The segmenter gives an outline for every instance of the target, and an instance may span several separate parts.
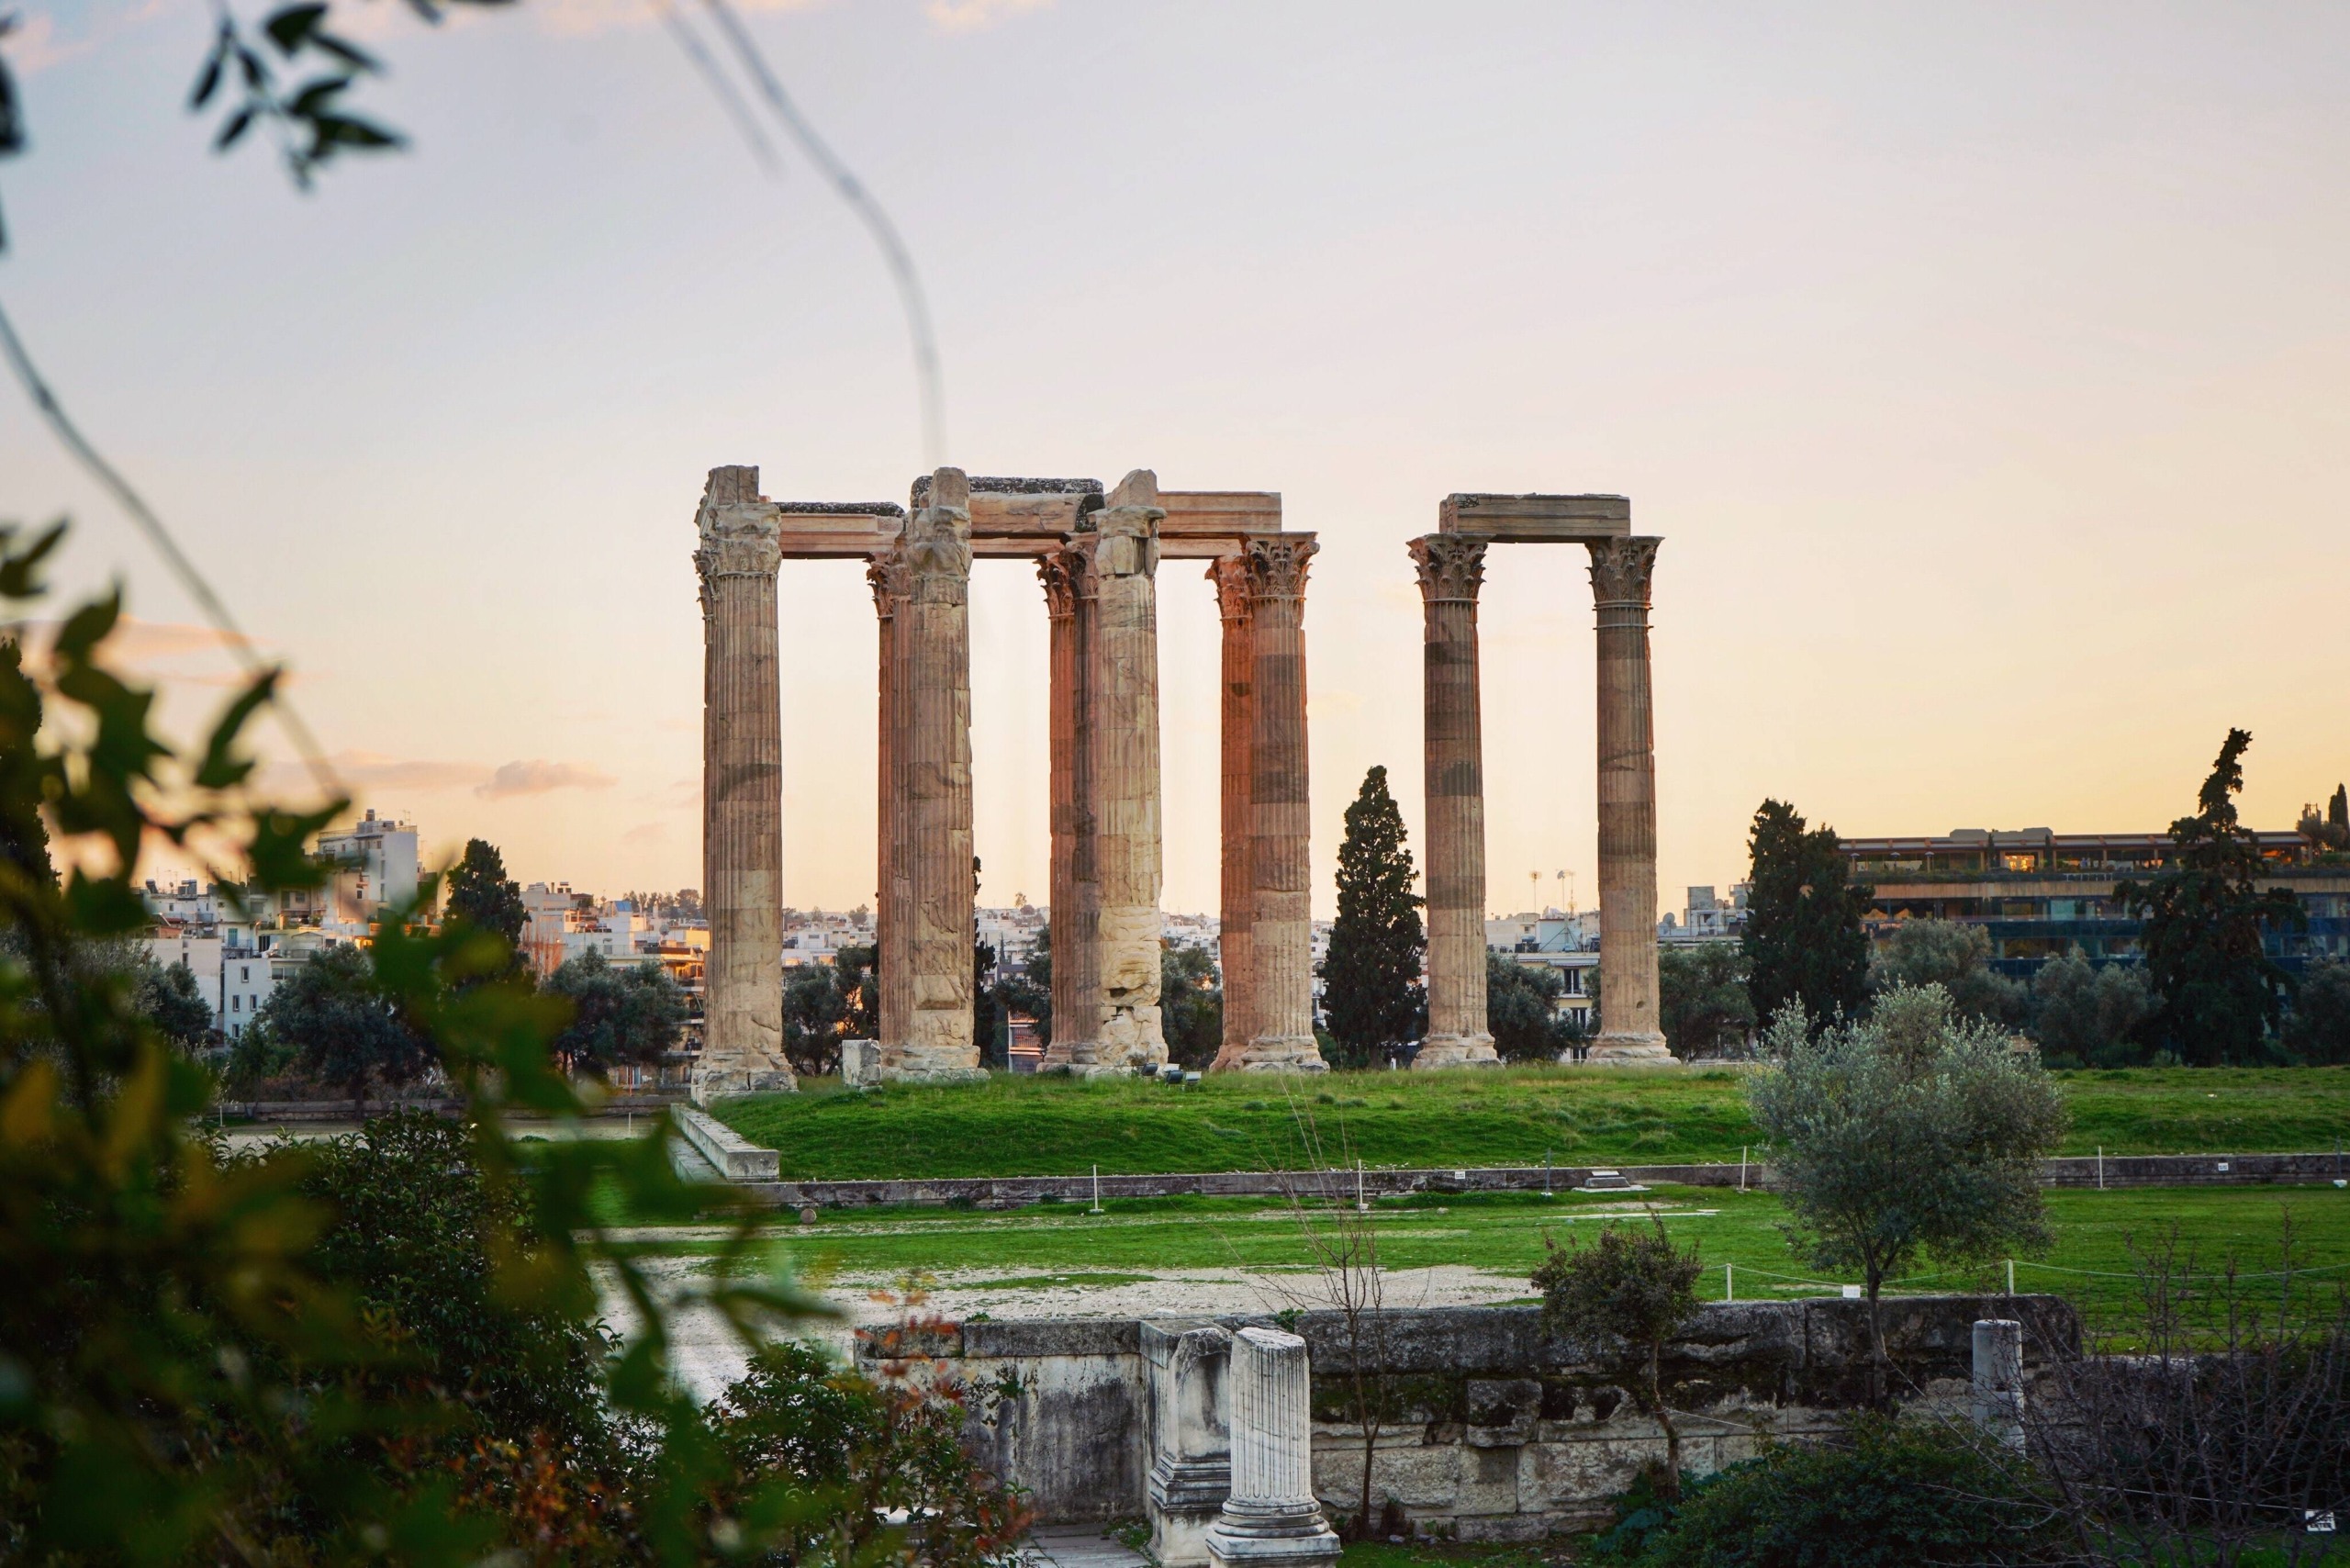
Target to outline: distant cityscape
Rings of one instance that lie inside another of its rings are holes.
[[[2012,831],[1960,829],[1940,836],[1844,838],[1839,841],[1854,879],[1874,890],[1864,926],[1880,947],[1904,921],[1934,919],[1982,927],[1995,968],[2020,980],[2076,948],[2096,965],[2138,962],[2140,922],[2121,913],[2112,894],[2118,880],[2159,871],[2177,852],[2168,834],[2060,834],[2039,828]],[[337,945],[365,942],[385,910],[413,900],[423,879],[419,826],[370,810],[349,827],[320,834],[316,854],[335,868],[321,889],[255,897],[241,913],[221,888],[191,880],[144,885],[154,924],[147,943],[158,965],[187,967],[226,1040],[242,1036],[275,990],[303,963]],[[688,1050],[697,1041],[711,934],[698,890],[603,897],[561,881],[523,883],[523,957],[543,980],[569,960],[592,952],[614,966],[660,965],[684,991],[689,1007]],[[2308,918],[2305,931],[2269,934],[2270,955],[2295,971],[2320,958],[2350,957],[2350,870],[2298,831],[2258,835],[2277,884],[2295,892]],[[1561,976],[1561,1013],[1585,1023],[1597,1001],[1598,913],[1552,905],[1486,919],[1487,950]],[[787,972],[875,943],[871,908],[783,910],[781,962]],[[1751,887],[1688,886],[1683,909],[1663,913],[1656,935],[1666,951],[1740,939],[1746,924]],[[1050,911],[1018,895],[1011,907],[977,910],[976,939],[992,952],[995,979],[1023,970],[1046,942]],[[1220,922],[1212,914],[1168,913],[1164,942],[1215,954]],[[1315,966],[1326,955],[1331,923],[1314,922]],[[1015,1058],[1024,1056],[1024,1019],[1013,1018]]]

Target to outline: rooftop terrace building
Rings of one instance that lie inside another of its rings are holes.
[[[1942,919],[1980,925],[1989,938],[1996,968],[2021,978],[2076,946],[2093,961],[2139,961],[2141,922],[2125,914],[2112,895],[2119,881],[2150,877],[2171,865],[2178,850],[2168,834],[2065,834],[2032,827],[2010,832],[1964,828],[1938,837],[1845,838],[1839,841],[1854,879],[1875,890],[1867,919],[1873,939],[1883,942],[1904,919]],[[2298,831],[2256,834],[2267,869],[2262,881],[2296,894],[2309,921],[2306,932],[2269,935],[2268,950],[2289,969],[2300,970],[2316,959],[2350,958],[2350,859],[2323,854]]]

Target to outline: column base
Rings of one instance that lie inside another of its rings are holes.
[[[1592,1065],[1627,1066],[1680,1066],[1680,1060],[1672,1055],[1664,1036],[1656,1033],[1628,1033],[1604,1032],[1592,1041],[1585,1060]]]
[[[955,1083],[985,1081],[990,1074],[978,1064],[976,1047],[963,1047],[885,1046],[880,1047],[878,1061],[870,1070],[866,1081],[890,1083]]]
[[[1312,1036],[1259,1036],[1230,1057],[1220,1056],[1211,1070],[1223,1071],[1316,1073],[1328,1071],[1328,1063],[1321,1057],[1316,1041]]]
[[[1214,1525],[1205,1534],[1209,1562],[1217,1568],[1244,1564],[1303,1565],[1336,1562],[1342,1546],[1325,1520],[1318,1506],[1311,1501],[1284,1504],[1250,1503],[1228,1499]]]
[[[1430,1035],[1422,1043],[1411,1064],[1413,1070],[1431,1070],[1460,1067],[1498,1067],[1502,1065],[1490,1034],[1471,1035]]]
[[[798,1080],[789,1065],[735,1061],[698,1065],[692,1076],[690,1094],[694,1104],[706,1107],[718,1099],[755,1093],[798,1092]]]

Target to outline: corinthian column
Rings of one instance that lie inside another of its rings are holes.
[[[1675,1062],[1661,1032],[1656,924],[1656,826],[1649,616],[1651,571],[1661,540],[1651,537],[1621,537],[1588,543],[1597,625],[1598,858],[1601,928],[1601,1033],[1593,1044],[1588,1059],[1604,1063]]]
[[[904,1040],[912,998],[907,946],[906,883],[907,867],[905,790],[901,745],[910,692],[901,668],[912,639],[898,636],[898,627],[911,593],[912,570],[902,542],[869,561],[867,570],[878,622],[878,711],[877,837],[876,976],[878,1039]]]
[[[1207,575],[1215,588],[1222,628],[1221,789],[1221,891],[1219,952],[1222,979],[1222,1037],[1213,1070],[1244,1063],[1253,1031],[1251,1005],[1254,976],[1249,938],[1254,894],[1251,874],[1252,814],[1251,789],[1253,656],[1248,564],[1243,556],[1225,556],[1212,562]]]
[[[1341,1545],[1323,1517],[1312,1483],[1312,1406],[1308,1350],[1302,1337],[1276,1329],[1247,1327],[1233,1333],[1228,1372],[1230,1492],[1207,1536],[1208,1557],[1214,1567],[1336,1561]]]
[[[1095,1072],[1118,1073],[1166,1063],[1160,1013],[1162,851],[1155,576],[1158,554],[1158,525],[1164,518],[1152,472],[1132,471],[1109,495],[1105,508],[1094,513],[1095,660],[1089,682],[1096,757],[1094,843],[1100,879],[1099,958],[1101,1013]]]
[[[1413,1065],[1416,1069],[1499,1064],[1487,1024],[1484,839],[1477,603],[1485,543],[1473,538],[1438,533],[1414,540],[1409,545],[1424,599],[1424,767],[1427,822],[1429,1028]]]
[[[1254,974],[1250,1003],[1251,1036],[1242,1060],[1226,1064],[1246,1070],[1326,1071],[1313,1030],[1305,650],[1302,622],[1303,595],[1310,560],[1317,546],[1311,533],[1250,537],[1245,548],[1252,623],[1251,879],[1253,893],[1249,941]]]
[[[798,1087],[782,1048],[780,938],[780,737],[776,575],[779,562],[779,513],[758,496],[755,466],[711,469],[697,520],[696,564],[705,607],[705,894],[711,929],[703,1050],[694,1074],[692,1095],[704,1105],[722,1096]]]
[[[1093,858],[1088,677],[1093,664],[1087,648],[1093,600],[1091,544],[1064,548],[1036,562],[1048,611],[1050,822],[1051,1034],[1042,1064],[1045,1068],[1071,1067],[1081,1045],[1086,1064],[1092,1064],[1099,1026],[1098,980],[1092,959],[1099,884]]]
[[[981,1077],[974,1036],[973,997],[974,897],[969,692],[968,586],[971,554],[968,479],[959,469],[941,468],[931,477],[926,500],[910,518],[905,543],[912,580],[908,600],[897,618],[894,640],[906,644],[906,660],[897,670],[906,688],[905,727],[893,741],[893,760],[902,773],[907,817],[906,947],[912,995],[903,1036],[881,1041],[881,1076],[899,1081],[938,1081]]]

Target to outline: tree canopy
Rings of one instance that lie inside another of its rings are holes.
[[[1902,988],[1939,984],[1949,993],[1956,1014],[2018,1029],[2029,1020],[2031,1001],[2027,986],[1991,969],[1992,949],[1988,934],[1978,924],[1938,919],[1904,920],[1896,924],[1890,938],[1870,961],[1867,985],[1874,995]]]
[[[2059,1092],[2031,1053],[2011,1050],[2004,1030],[1960,1017],[1941,986],[1888,991],[1866,1018],[1833,1024],[1816,1033],[1794,1005],[1774,1017],[1763,1045],[1773,1065],[1749,1083],[1748,1097],[1754,1122],[1768,1142],[1771,1183],[1788,1207],[1791,1242],[1813,1267],[1861,1271],[1869,1305],[1874,1396],[1883,1398],[1886,1359],[1878,1300],[1882,1285],[1922,1254],[1959,1266],[2042,1248],[2049,1240],[2039,1182],[2041,1162],[2056,1146],[2068,1122]]]
[[[1505,955],[1487,953],[1488,1032],[1493,1036],[1497,1055],[1505,1062],[1554,1062],[1583,1038],[1573,1021],[1561,1014],[1557,1005],[1565,985],[1558,971],[1547,966],[1522,964]]]
[[[499,850],[478,837],[468,840],[460,861],[446,875],[443,919],[464,922],[476,930],[498,935],[511,946],[519,946],[528,918],[519,884],[508,878]]]
[[[600,1077],[621,1062],[653,1064],[679,1043],[687,1015],[686,1001],[675,980],[656,962],[613,966],[600,953],[591,950],[567,960],[548,979],[546,991],[570,1004],[569,1020],[555,1035],[552,1047],[567,1072],[586,1071]]]
[[[1203,946],[1168,943],[1162,945],[1161,1002],[1162,1031],[1168,1045],[1170,1060],[1189,1070],[1203,1070],[1212,1063],[1221,1047],[1223,995],[1214,957]]]
[[[1658,1489],[1667,1498],[1678,1498],[1683,1442],[1662,1385],[1662,1350],[1697,1311],[1696,1283],[1702,1266],[1696,1245],[1682,1249],[1672,1242],[1661,1216],[1651,1211],[1649,1226],[1605,1223],[1588,1248],[1571,1236],[1568,1248],[1559,1249],[1545,1238],[1546,1255],[1530,1280],[1543,1294],[1543,1328],[1630,1365],[1635,1399],[1641,1410],[1658,1419],[1668,1439],[1668,1459]]]
[[[2172,863],[2145,881],[2124,880],[2113,890],[2117,904],[2143,919],[2142,943],[2150,981],[2160,1001],[2147,1027],[2154,1038],[2188,1065],[2253,1064],[2274,1057],[2271,1041],[2283,1017],[2292,978],[2265,949],[2265,933],[2301,928],[2306,922],[2298,899],[2286,889],[2262,890],[2256,883],[2264,864],[2256,834],[2240,825],[2234,797],[2244,790],[2243,756],[2253,738],[2247,731],[2231,729],[2199,796],[2199,810],[2170,826],[2176,851]]]
[[[1873,889],[1852,883],[1832,827],[1807,831],[1806,820],[1789,804],[1767,799],[1755,813],[1750,840],[1751,888],[1749,921],[1742,938],[1751,998],[1757,1017],[1774,1019],[1792,1002],[1814,1024],[1860,1014],[1867,1001],[1868,942],[1862,924]]]
[[[2094,967],[2076,946],[2063,958],[2045,963],[2032,980],[2034,1015],[2031,1028],[2051,1066],[2078,1065],[2115,1069],[2140,1063],[2146,1054],[2137,1034],[2154,1005],[2144,969],[2135,964],[2111,963]]]
[[[309,958],[270,994],[255,1025],[292,1049],[296,1066],[315,1078],[345,1088],[364,1121],[365,1094],[372,1084],[393,1090],[413,1081],[435,1058],[431,1041],[405,1017],[396,999],[379,986],[367,953],[352,945],[337,945]]]
[[[1343,1059],[1333,1065],[1363,1066],[1377,1062],[1386,1051],[1421,1038],[1427,1027],[1427,997],[1422,977],[1426,943],[1404,821],[1387,786],[1385,767],[1370,767],[1356,800],[1347,808],[1337,876],[1337,908],[1326,958],[1320,969],[1326,1025]]]
[[[1668,948],[1660,953],[1660,1025],[1674,1056],[1685,1061],[1741,1052],[1758,1023],[1748,987],[1743,949],[1737,944],[1717,940],[1684,948]]]
[[[140,953],[134,992],[134,1003],[162,1035],[184,1050],[196,1050],[209,1042],[216,1022],[212,1006],[203,996],[195,975],[185,962],[176,962],[167,967],[158,964],[149,953]]]

